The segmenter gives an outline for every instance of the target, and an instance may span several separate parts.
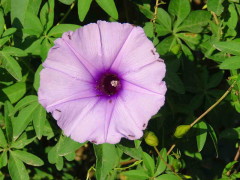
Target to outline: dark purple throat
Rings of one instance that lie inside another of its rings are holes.
[[[121,87],[122,87],[120,78],[115,74],[113,73],[106,73],[102,74],[97,82],[97,89],[103,94],[109,96],[115,95],[116,94],[120,91]]]

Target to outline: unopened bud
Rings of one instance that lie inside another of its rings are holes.
[[[177,138],[181,138],[190,130],[191,126],[189,125],[181,125],[177,127],[175,131],[174,136]]]
[[[157,136],[152,132],[151,131],[147,131],[144,136],[144,137],[146,144],[148,144],[150,146],[158,146],[159,141],[158,140]]]

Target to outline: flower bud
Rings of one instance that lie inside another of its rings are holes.
[[[157,136],[153,133],[155,132],[147,131],[144,136],[144,137],[146,144],[148,144],[150,146],[158,146],[158,142],[159,143]]]
[[[190,130],[191,126],[189,125],[181,125],[177,127],[175,131],[174,136],[177,138],[181,138]]]

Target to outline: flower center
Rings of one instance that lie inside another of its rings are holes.
[[[103,93],[109,96],[113,95],[117,93],[121,87],[121,86],[120,80],[117,75],[113,74],[104,74],[100,79],[99,83],[98,81],[97,89],[98,89]]]

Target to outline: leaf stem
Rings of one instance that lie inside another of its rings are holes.
[[[74,8],[76,1],[74,1],[71,5],[67,12],[66,13],[63,17],[59,22],[57,25],[61,24],[63,21],[64,23],[64,21],[67,17],[73,8]]]

